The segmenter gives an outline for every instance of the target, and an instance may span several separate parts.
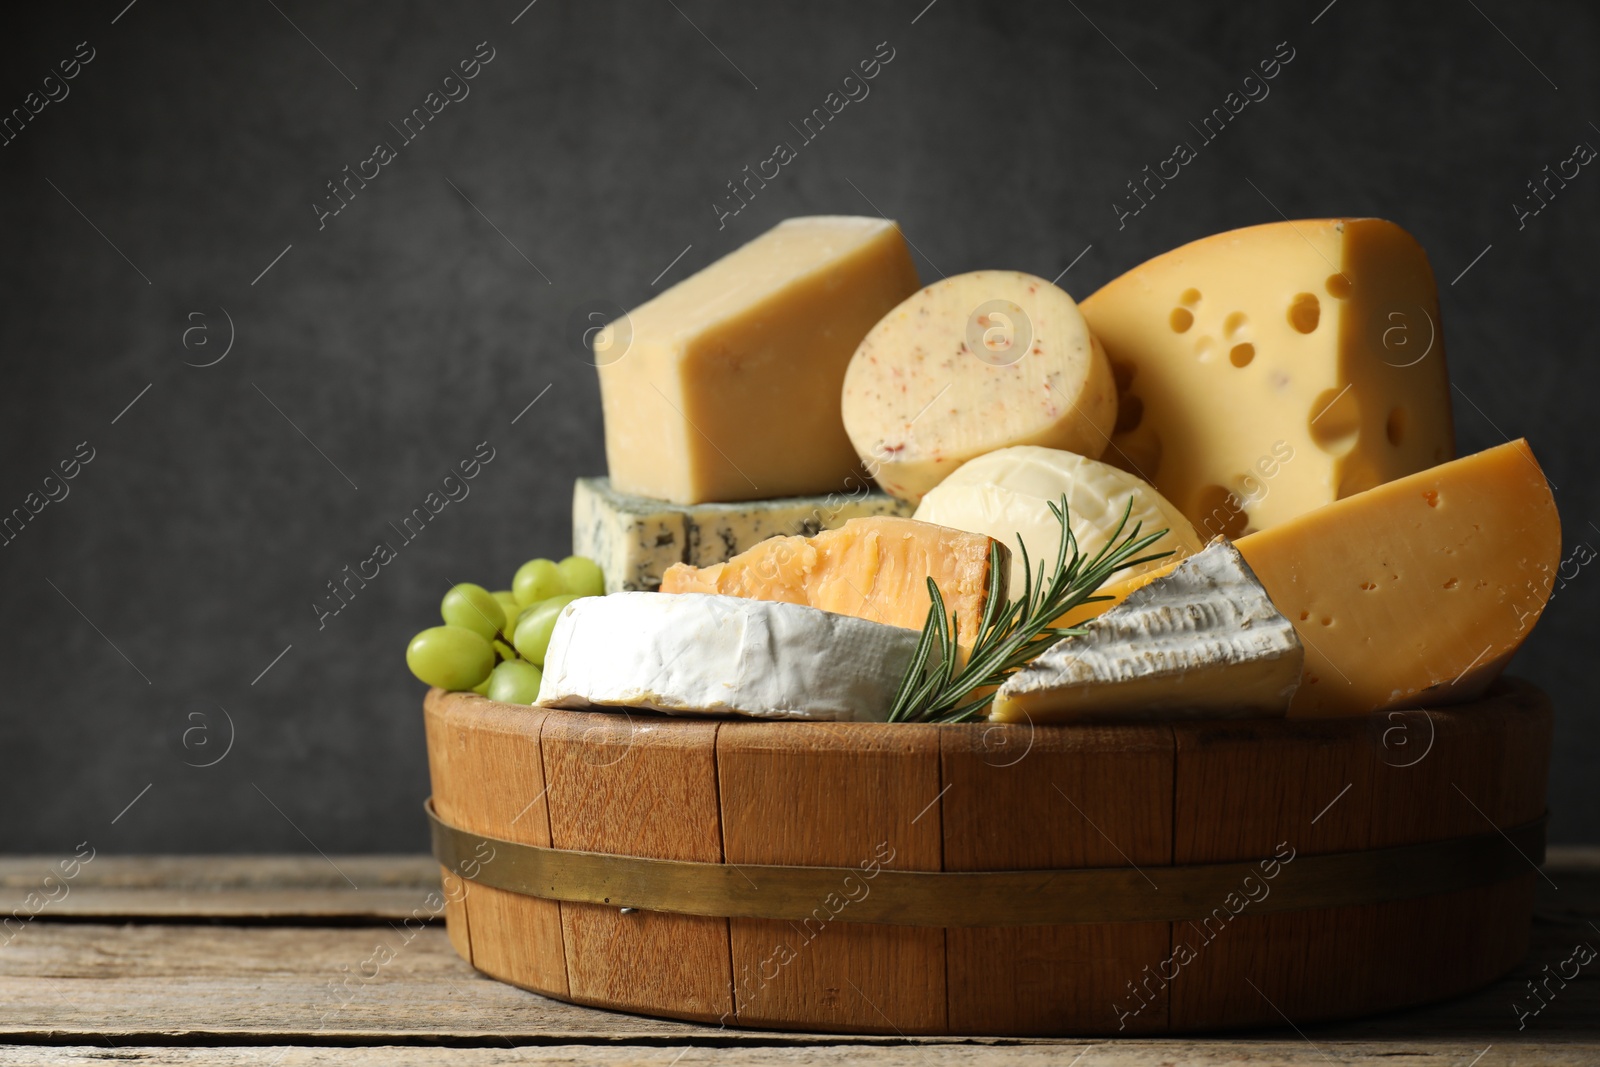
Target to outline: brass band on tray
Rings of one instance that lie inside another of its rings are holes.
[[[431,825],[433,853],[443,867],[472,882],[526,896],[689,915],[804,921],[821,910],[833,921],[937,927],[980,927],[1176,921],[1207,918],[1231,896],[1247,897],[1252,914],[1352,906],[1433,895],[1502,882],[1534,871],[1545,854],[1546,817],[1506,830],[1395,847],[1254,861],[1179,866],[971,872],[933,872],[878,869],[689,862],[538,847],[472,833],[442,822],[429,799],[424,806]],[[1246,885],[1246,878],[1269,887],[1259,899]],[[831,898],[849,903],[836,911],[824,903]]]

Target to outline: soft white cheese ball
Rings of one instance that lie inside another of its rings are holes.
[[[924,496],[913,518],[965,531],[984,534],[1005,542],[1013,550],[1011,596],[1020,596],[1023,586],[1022,546],[1026,547],[1033,575],[1054,565],[1060,539],[1060,526],[1048,505],[1066,495],[1070,525],[1082,553],[1092,557],[1112,538],[1131,497],[1133,502],[1124,537],[1140,522],[1143,536],[1164,529],[1169,531],[1141,555],[1172,551],[1181,556],[1201,550],[1203,542],[1191,523],[1153,487],[1136,476],[1073,452],[1032,446],[999,449],[964,464]],[[1168,563],[1170,558],[1117,572],[1111,580],[1119,580]]]

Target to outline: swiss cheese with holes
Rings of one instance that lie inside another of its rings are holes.
[[[1157,257],[1114,280],[1081,303],[1082,313],[1110,358],[1120,397],[1116,433],[1100,459],[1143,477],[1187,516],[1203,538],[1265,530],[1323,505],[1454,458],[1451,404],[1434,278],[1424,252],[1412,237],[1393,223],[1376,219],[1322,219],[1266,224],[1207,237]]]

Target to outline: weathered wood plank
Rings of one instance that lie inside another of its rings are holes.
[[[35,921],[0,951],[0,1041],[71,1040],[150,1043],[252,1036],[256,1040],[377,1043],[399,1039],[495,1042],[631,1041],[707,1044],[755,1037],[770,1045],[900,1042],[900,1038],[826,1036],[729,1030],[580,1008],[553,1001],[480,976],[456,956],[440,926],[425,927],[403,945],[400,932],[387,928],[190,925],[110,925]],[[1591,964],[1520,1030],[1513,1003],[1527,998],[1525,982],[1568,958],[1579,941],[1600,945],[1591,922],[1600,922],[1600,867],[1549,868],[1558,892],[1542,881],[1531,952],[1512,976],[1484,990],[1441,1005],[1349,1023],[1301,1027],[1318,1044],[1385,1041],[1399,1051],[1455,1050],[1463,1064],[1490,1042],[1498,1048],[1535,1039],[1559,1043],[1600,1043],[1600,999],[1594,992],[1600,961]],[[383,941],[395,955],[381,967],[363,966]],[[1265,1032],[1266,1045],[1235,1041],[1237,1049],[1269,1049],[1286,1031]],[[1264,1051],[1222,1062],[1279,1062]],[[1181,1049],[1198,1047],[1181,1042],[1141,1042],[1139,1047]],[[949,1038],[912,1039],[917,1044],[952,1044]],[[1113,1042],[1096,1048],[1128,1048],[1127,1042]],[[1559,1062],[1530,1056],[1522,1062]]]
[[[22,856],[0,858],[0,912],[7,915],[24,906],[30,893],[59,898],[45,905],[38,918],[53,917],[119,919],[230,918],[276,920],[306,917],[318,920],[381,921],[409,917],[429,893],[439,890],[439,868],[424,855],[308,856],[99,856],[78,865],[76,877],[62,880],[59,864],[70,857]]]
[[[1484,1050],[1469,1043],[1441,1043],[1436,1049],[1402,1041],[1311,1046],[1304,1042],[1276,1039],[1269,1041],[1144,1041],[974,1047],[969,1044],[934,1044],[864,1048],[857,1044],[796,1047],[690,1047],[682,1063],[737,1067],[828,1067],[861,1063],[885,1067],[1052,1067],[1071,1063],[1081,1052],[1083,1067],[1136,1067],[1178,1063],[1203,1067],[1249,1064],[1325,1065],[1324,1051],[1345,1067],[1462,1067]],[[123,1047],[113,1053],[117,1062],[216,1065],[220,1067],[299,1067],[330,1062],[391,1067],[503,1067],[507,1065],[604,1065],[608,1067],[666,1067],[677,1052],[653,1046],[544,1045],[511,1048],[385,1047]],[[1481,1065],[1536,1063],[1550,1067],[1588,1067],[1600,1054],[1600,1043],[1547,1045],[1521,1042],[1496,1044]],[[49,1067],[103,1067],[108,1057],[105,1046],[0,1047],[0,1067],[25,1064]]]

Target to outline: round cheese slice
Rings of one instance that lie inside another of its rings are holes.
[[[1107,445],[1117,417],[1117,397],[1110,365],[1071,297],[1052,283],[1021,272],[980,271],[944,279],[913,294],[877,323],[857,348],[844,379],[841,414],[850,440],[869,472],[886,491],[914,503],[967,460],[1009,446],[1040,445],[1097,457]]]
[[[559,614],[548,648],[537,705],[560,708],[636,708],[681,715],[737,715],[768,718],[883,722],[917,645],[920,632],[795,604],[719,595],[621,592],[573,601]]]
[[[1165,529],[1167,533],[1141,555],[1171,551],[1183,556],[1199,551],[1204,545],[1191,523],[1153,487],[1134,475],[1075,453],[1042,447],[1022,446],[998,450],[964,464],[924,497],[914,516],[918,520],[994,537],[1012,548],[1012,596],[1020,596],[1023,579],[1022,546],[1026,547],[1033,575],[1054,565],[1060,538],[1060,526],[1047,505],[1067,497],[1069,522],[1082,554],[1093,556],[1113,537],[1131,496],[1133,504],[1123,536],[1142,523],[1141,536]],[[1168,558],[1118,572],[1112,577],[1117,581],[1171,563]]]

